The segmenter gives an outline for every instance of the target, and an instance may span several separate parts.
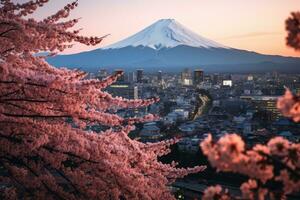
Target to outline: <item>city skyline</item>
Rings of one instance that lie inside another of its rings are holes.
[[[104,0],[99,1],[91,0],[86,4],[79,2],[78,8],[71,13],[71,18],[81,18],[77,28],[84,27],[82,31],[84,35],[102,36],[107,34],[111,34],[100,44],[95,47],[85,47],[77,44],[71,49],[66,50],[64,53],[73,53],[90,50],[103,47],[121,40],[139,31],[157,20],[165,18],[173,18],[191,29],[202,36],[209,38],[227,46],[234,48],[243,49],[265,54],[291,56],[299,57],[299,53],[286,46],[285,42],[286,32],[284,23],[292,11],[298,10],[297,0],[280,1],[274,0],[252,1],[238,1],[234,0],[226,1],[197,1],[191,0],[183,2],[177,1],[140,1],[132,0],[122,1],[114,0],[110,1]],[[58,2],[51,2],[46,6],[38,10],[34,17],[41,19],[70,2],[65,0]]]

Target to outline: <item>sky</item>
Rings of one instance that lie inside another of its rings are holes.
[[[285,21],[292,11],[300,10],[300,0],[79,0],[79,7],[73,11],[70,17],[81,18],[77,26],[79,28],[83,28],[81,33],[86,36],[101,36],[111,34],[100,44],[93,47],[88,47],[81,45],[76,45],[72,48],[64,52],[65,54],[80,52],[102,47],[114,43],[131,35],[160,19],[172,18],[202,36],[213,40],[224,45],[235,48],[253,51],[265,54],[292,56],[300,57],[300,53],[286,46],[285,42],[285,38],[287,34],[285,30]],[[44,7],[38,10],[34,17],[41,19],[55,12],[71,1],[65,0],[53,0]],[[22,0],[17,1],[22,3]]]

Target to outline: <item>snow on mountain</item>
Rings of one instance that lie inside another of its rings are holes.
[[[161,19],[137,33],[125,39],[111,45],[105,47],[102,49],[117,49],[129,46],[134,46],[132,47],[140,46],[149,47],[158,50],[162,48],[172,48],[180,45],[184,45],[192,47],[213,48],[224,48],[229,49],[229,47],[219,44],[211,40],[205,38],[195,33],[173,19]]]
[[[200,65],[203,70],[213,72],[267,72],[272,71],[299,72],[300,58],[287,57],[272,55],[265,55],[250,51],[232,48],[227,47],[210,40],[202,37],[186,28],[182,25],[172,19],[162,19],[130,37],[107,47],[79,53],[67,55],[58,55],[54,57],[47,58],[47,61],[54,66],[61,67],[79,68],[91,72],[99,71],[99,67],[108,69],[119,68],[129,70],[133,70],[139,68],[143,68],[148,71],[158,70],[171,71],[181,71],[184,67],[198,68]]]

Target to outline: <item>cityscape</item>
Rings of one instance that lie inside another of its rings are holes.
[[[286,74],[277,72],[244,74],[232,73],[207,73],[200,68],[192,69],[186,68],[180,73],[165,73],[160,70],[155,73],[148,73],[141,69],[134,71],[125,71],[121,69],[110,71],[100,68],[99,73],[91,73],[89,78],[96,78],[102,80],[111,74],[120,72],[124,74],[115,83],[108,87],[107,91],[115,96],[131,99],[158,97],[161,101],[143,109],[121,110],[116,114],[126,117],[142,116],[149,113],[160,115],[159,120],[138,125],[135,131],[130,136],[145,143],[161,141],[170,138],[179,137],[180,141],[173,147],[173,153],[164,161],[177,160],[183,167],[205,163],[193,162],[201,157],[200,153],[199,144],[210,133],[216,138],[220,138],[226,134],[237,133],[243,138],[249,148],[259,144],[264,144],[275,136],[280,136],[292,142],[300,142],[300,125],[285,117],[279,112],[276,106],[278,98],[284,94],[286,87],[295,93],[300,93],[300,74]],[[243,178],[236,176],[227,181],[225,175],[217,175],[221,178],[216,178],[217,172],[209,172],[203,175],[207,182],[200,181],[192,175],[174,184],[178,199],[192,199],[201,197],[204,187],[213,183],[223,184],[231,189],[233,193],[238,191],[238,187]],[[209,182],[210,175],[214,177],[214,181]],[[202,162],[205,162],[205,158],[202,154]],[[295,199],[300,198],[296,195]],[[90,127],[96,129],[98,127]]]
[[[0,200],[300,200],[300,13],[298,0],[287,0],[283,1],[267,0],[238,1],[234,0],[167,0],[161,1],[121,0],[60,1],[40,0],[0,0]]]

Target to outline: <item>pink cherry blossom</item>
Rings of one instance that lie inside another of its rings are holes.
[[[266,145],[258,144],[250,149],[246,149],[243,140],[236,134],[230,134],[222,137],[217,141],[213,140],[212,135],[210,135],[200,144],[202,151],[207,157],[212,167],[215,167],[218,171],[239,173],[248,176],[250,179],[246,182],[242,184],[240,188],[242,192],[242,198],[252,200],[257,199],[261,200],[268,199],[272,199],[285,198],[287,194],[295,193],[300,191],[300,170],[299,166],[300,154],[300,148],[299,144],[292,143],[281,137],[272,138]],[[214,188],[208,188],[205,192],[203,199],[216,199],[212,196],[219,195],[220,197],[221,190],[219,186]],[[274,182],[280,182],[283,184],[283,188],[270,188],[270,184]]]
[[[223,190],[223,188],[219,185],[215,185],[217,186],[211,186],[207,188],[204,192],[202,199],[203,200],[212,200],[216,199],[221,200],[230,200],[231,198],[227,193],[227,192]]]
[[[73,29],[79,19],[74,19],[63,21],[77,5],[77,1],[71,3],[52,15],[40,21],[27,17],[39,7],[43,6],[48,0],[37,0],[19,4],[9,0],[0,0],[0,7],[0,167],[6,172],[0,174],[0,185],[7,185],[1,191],[0,198],[7,199],[75,199],[174,199],[168,187],[173,181],[190,173],[196,173],[204,170],[206,166],[197,166],[193,168],[176,168],[176,163],[164,164],[158,161],[158,157],[170,152],[169,146],[179,141],[175,139],[154,143],[142,143],[128,137],[128,133],[134,129],[134,124],[159,119],[154,115],[148,115],[138,118],[124,118],[110,112],[117,109],[146,107],[158,101],[159,98],[131,100],[113,96],[103,90],[116,81],[121,74],[117,73],[103,80],[85,79],[87,73],[77,70],[70,70],[66,68],[56,68],[48,64],[43,56],[34,56],[39,52],[50,52],[50,56],[70,47],[72,43],[77,42],[89,45],[95,45],[101,42],[104,37],[84,37],[79,34],[79,30]],[[88,127],[104,125],[108,128],[99,133],[92,131]]]
[[[300,25],[299,27],[300,21],[300,13],[299,11],[297,12],[292,12],[290,17],[286,20],[286,29],[288,33],[288,35],[286,39],[287,41],[287,45],[297,50],[300,50]]]
[[[300,97],[293,94],[292,93],[291,91],[287,89],[284,95],[278,99],[277,106],[280,112],[281,111],[284,116],[292,118],[295,122],[299,122],[300,120]]]

